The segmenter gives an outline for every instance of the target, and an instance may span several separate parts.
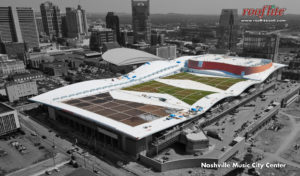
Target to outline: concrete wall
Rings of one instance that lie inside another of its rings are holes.
[[[140,139],[142,140],[137,140],[130,138],[127,137],[125,143],[125,151],[130,154],[134,156],[137,156],[139,152],[141,152],[145,150],[146,148],[146,138]]]
[[[40,105],[36,103],[29,103],[31,104],[27,104],[20,106],[14,108],[17,109],[19,111],[25,111],[33,109],[39,107]]]
[[[298,86],[295,90],[290,93],[284,98],[283,97],[282,103],[282,107],[285,107],[289,105],[296,100],[299,96],[299,88]]]
[[[233,146],[227,149],[223,154],[218,157],[220,158],[192,158],[182,159],[170,161],[163,163],[154,159],[148,157],[141,154],[140,155],[140,161],[145,165],[152,168],[157,171],[163,172],[165,171],[177,169],[188,168],[202,167],[203,162],[204,163],[209,164],[218,163],[222,163],[226,161],[236,154],[239,153],[243,152],[245,147],[245,138],[237,143]]]
[[[189,168],[202,167],[201,164],[204,163],[209,164],[218,163],[218,159],[208,158],[198,158],[196,159],[185,159],[173,161],[167,162],[163,164],[161,170],[162,172],[170,170],[186,168]]]
[[[143,155],[140,155],[140,161],[147,166],[150,167],[155,170],[158,171],[162,172],[170,170],[186,168],[192,168],[199,167],[203,166],[200,164],[204,163],[209,164],[218,163],[218,159],[210,158],[197,158],[183,159],[171,161],[163,163]]]
[[[147,166],[152,168],[157,171],[162,171],[162,163],[160,163],[160,162],[148,157],[143,155],[139,155],[139,158],[140,162]]]
[[[49,118],[50,118],[54,120],[56,120],[56,113],[54,108],[48,106],[48,110]]]
[[[229,148],[220,156],[219,157],[218,162],[221,163],[225,162],[226,161],[232,157],[236,154],[238,153],[242,153],[244,151],[245,147],[245,139],[243,139],[243,140],[237,143],[233,146]]]

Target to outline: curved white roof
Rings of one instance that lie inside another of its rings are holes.
[[[120,89],[152,80],[162,81],[159,78],[178,73],[185,67],[185,62],[190,59],[196,59],[192,56],[186,56],[170,61],[155,61],[144,64],[126,76],[115,78],[87,81],[74,84],[57,89],[31,98],[32,101],[38,102],[56,108],[65,110],[82,117],[93,121],[99,124],[136,138],[142,138],[188,120],[205,112],[216,103],[225,98],[239,95],[246,89],[254,84],[262,83],[271,74],[278,69],[284,67],[284,65],[274,63],[271,68],[262,72],[243,76],[246,80],[233,85],[225,91],[220,91],[206,96],[200,99],[192,105],[185,104],[185,103],[175,97],[170,97],[171,95],[165,94],[128,91],[121,90]],[[182,107],[183,111],[187,112],[190,108],[198,106],[203,107],[203,111],[194,116],[185,117],[178,119],[166,120],[166,118],[161,118],[133,127],[98,114],[70,105],[64,103],[64,101],[107,92],[115,99],[147,104],[168,107]],[[223,77],[233,77],[233,75],[215,70],[206,70],[198,74]],[[178,84],[181,87],[186,87],[189,81],[183,80],[170,81],[164,80],[164,83],[172,85]],[[209,86],[202,86],[195,83],[194,89],[204,90],[209,89]],[[231,62],[236,61],[242,63],[245,58],[231,57]],[[206,55],[206,58],[224,58],[224,56],[218,55]],[[161,97],[168,99],[166,102],[162,102],[157,99]]]
[[[124,48],[116,48],[106,51],[102,56],[103,59],[108,62],[116,65],[119,66],[131,65],[138,64],[155,61],[162,60],[166,60],[164,59],[149,53],[142,51],[134,49]]]

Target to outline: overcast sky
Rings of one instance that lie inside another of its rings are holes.
[[[222,8],[237,8],[240,14],[243,8],[260,8],[264,5],[275,5],[287,9],[286,14],[300,14],[300,0],[150,0],[150,9],[151,13],[173,13],[196,14],[220,14]],[[76,7],[80,3],[84,9],[85,9],[89,12],[98,12],[105,13],[109,11],[131,13],[131,0],[50,0],[59,6],[62,12],[65,12],[65,7]],[[4,6],[33,7],[35,11],[39,11],[39,5],[47,0],[0,0],[0,6]]]

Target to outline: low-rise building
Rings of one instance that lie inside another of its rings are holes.
[[[29,55],[28,64],[30,68],[32,68],[39,69],[41,64],[44,63],[49,62],[53,62],[55,58],[46,53],[32,53]]]
[[[35,81],[30,81],[26,82],[19,82],[21,83],[14,82],[10,82],[5,85],[5,90],[7,95],[10,102],[13,102],[21,99],[30,97],[38,94],[38,92],[37,85]]]
[[[20,60],[16,60],[8,59],[4,57],[1,57],[0,64],[0,76],[7,76],[11,74],[20,73],[24,73],[25,71],[25,67],[24,62]]]
[[[0,104],[0,136],[2,136],[10,133],[15,131],[20,128],[20,125],[17,113],[18,112],[14,109],[5,104],[1,103]]]
[[[26,56],[25,52],[26,53],[28,49],[26,45],[26,44],[19,42],[1,42],[0,45],[0,53],[9,55],[7,56],[14,59],[23,60],[25,60]]]
[[[53,62],[51,63],[42,63],[40,67],[42,71],[46,74],[53,76],[61,76],[66,75],[68,70],[68,66],[66,62]]]
[[[103,46],[102,51],[105,52],[111,49],[118,48],[122,47],[116,42],[105,42],[107,43],[103,43]]]
[[[115,36],[115,32],[111,29],[105,28],[94,28],[91,33],[90,40],[90,45],[89,45],[91,50],[96,51],[102,51],[103,44],[107,42],[115,42],[116,40]]]
[[[176,54],[177,48],[176,50],[176,45],[167,45],[165,46],[153,46],[145,49],[145,51],[155,55],[162,58],[171,60],[176,58],[177,57]]]

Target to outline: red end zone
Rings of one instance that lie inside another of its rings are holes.
[[[264,65],[256,66],[252,67],[240,66],[224,63],[217,62],[199,61],[188,60],[188,67],[193,69],[204,70],[217,70],[224,71],[238,75],[242,75],[244,71],[244,75],[247,75],[262,72],[272,67],[273,63],[271,62]],[[202,65],[200,66],[199,67],[199,62],[202,62]]]

